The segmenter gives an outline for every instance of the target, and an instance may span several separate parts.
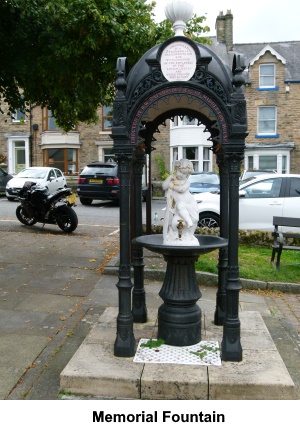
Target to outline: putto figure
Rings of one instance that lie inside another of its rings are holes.
[[[186,159],[176,160],[174,167],[174,172],[162,183],[162,187],[165,191],[167,203],[163,226],[163,244],[167,245],[186,246],[199,244],[198,240],[194,235],[195,229],[196,229],[199,217],[198,205],[194,197],[189,191],[190,183],[188,179],[189,175],[193,172],[193,163]]]

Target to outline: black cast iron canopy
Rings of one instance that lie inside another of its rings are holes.
[[[176,36],[161,44],[155,46],[145,53],[129,72],[127,83],[126,99],[131,99],[136,91],[141,97],[143,89],[146,92],[156,85],[160,84],[164,85],[168,82],[161,72],[160,62],[160,58],[163,51],[168,45],[174,42],[181,41],[190,45],[195,50],[197,64],[196,71],[194,75],[189,82],[203,83],[203,88],[214,90],[213,85],[216,86],[216,81],[222,87],[228,99],[232,91],[232,73],[229,67],[207,46],[191,40],[185,37],[180,36]],[[205,76],[200,71],[205,71]]]

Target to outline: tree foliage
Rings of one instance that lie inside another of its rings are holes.
[[[127,57],[130,67],[151,47],[165,40],[173,35],[171,23],[164,21],[158,24],[154,20],[153,10],[155,2],[149,4],[142,0],[2,0],[0,4],[0,55],[1,59],[0,74],[0,96],[10,107],[11,113],[18,108],[23,109],[30,104],[35,104],[49,107],[53,113],[59,126],[68,131],[79,122],[91,122],[95,120],[97,107],[102,104],[109,104],[113,97],[116,61],[119,56]],[[194,16],[187,27],[187,36],[206,44],[209,40],[202,34],[210,29],[200,26],[206,18]]]

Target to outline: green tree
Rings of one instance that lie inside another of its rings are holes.
[[[113,97],[116,61],[119,56],[127,57],[130,66],[134,65],[141,55],[153,46],[173,36],[170,22],[155,23],[153,10],[155,2],[148,4],[143,0],[2,0],[0,4],[0,100],[7,102],[11,112],[19,108],[24,110],[30,103],[49,107],[53,113],[59,126],[67,131],[80,122],[92,122],[96,120],[96,108],[102,104],[110,104]],[[208,39],[202,35],[209,29],[200,25],[206,18],[194,16],[187,30],[187,36],[207,44]]]

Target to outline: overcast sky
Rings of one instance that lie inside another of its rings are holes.
[[[300,40],[300,1],[294,0],[250,0],[246,1],[236,0],[186,0],[194,5],[194,12],[199,16],[205,15],[207,19],[204,23],[209,26],[211,30],[209,35],[216,36],[215,27],[215,21],[221,10],[225,15],[228,9],[233,13],[233,43],[240,43],[271,42]],[[162,21],[165,17],[164,9],[166,5],[172,2],[172,0],[156,0],[157,21]]]

